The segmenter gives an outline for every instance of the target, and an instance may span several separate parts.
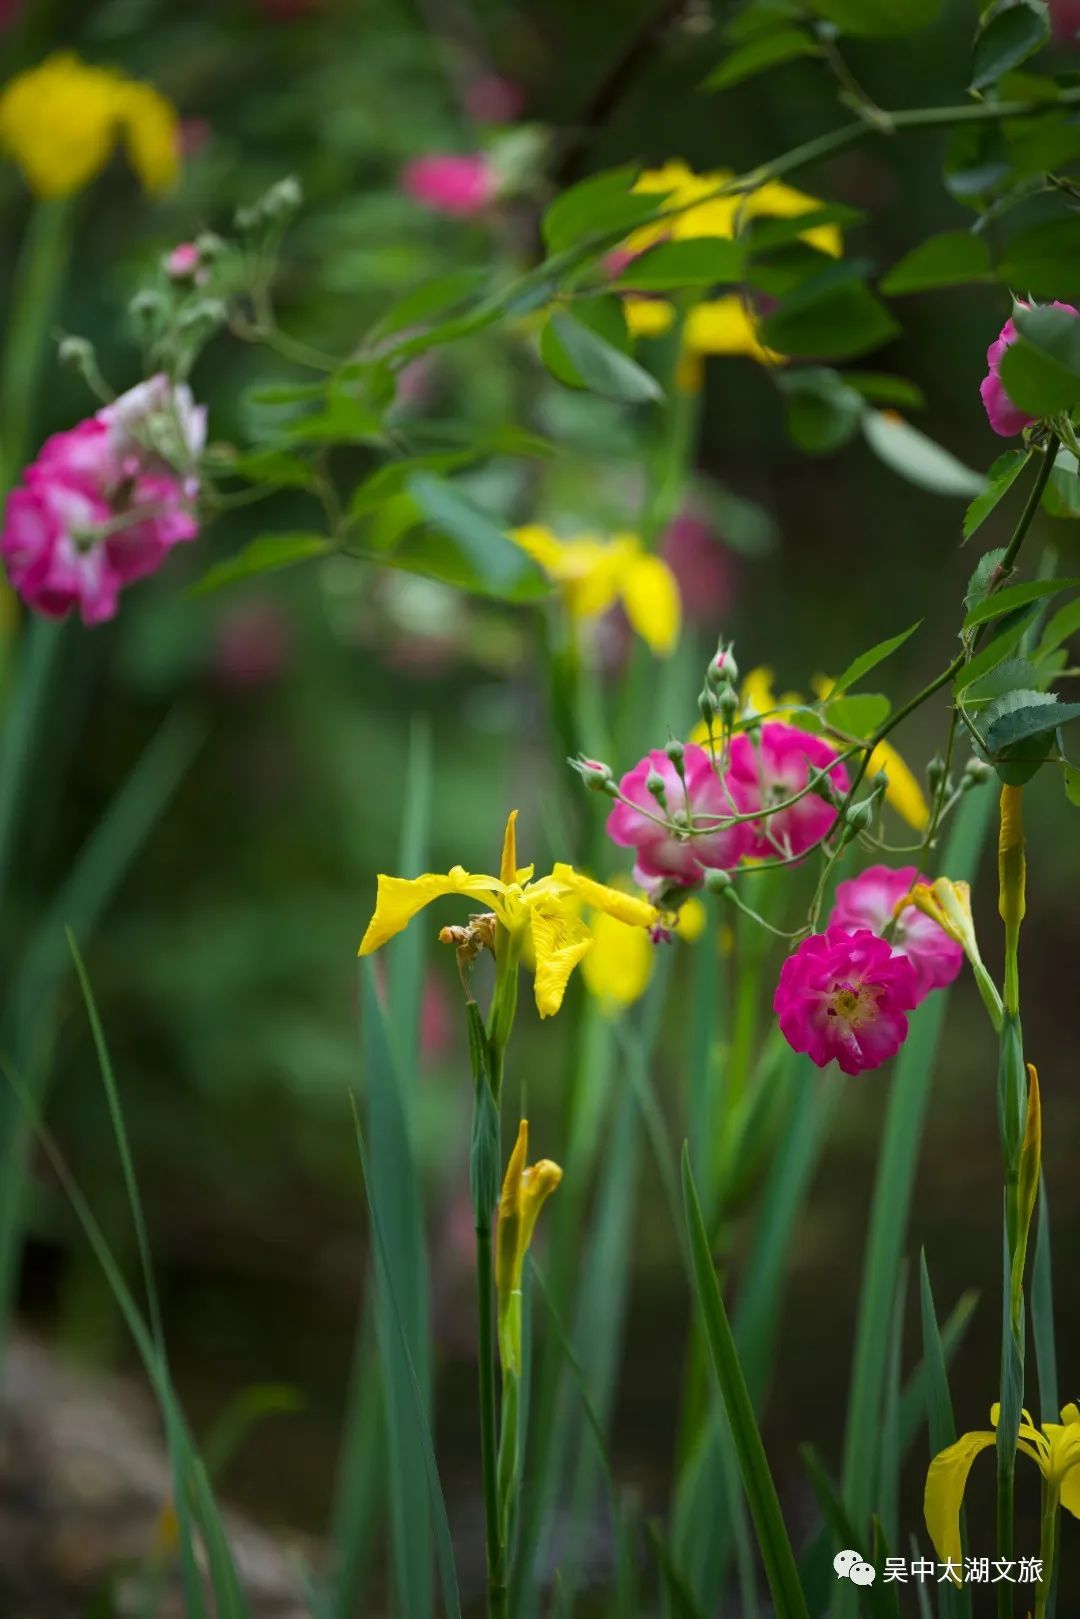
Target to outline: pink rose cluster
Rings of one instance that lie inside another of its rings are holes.
[[[206,408],[195,405],[189,388],[160,374],[135,387],[79,425],[48,439],[7,500],[0,537],[0,551],[10,582],[29,607],[49,617],[62,618],[77,606],[86,625],[98,624],[115,616],[121,589],[158,569],[175,544],[196,538],[197,462],[206,441]]]
[[[820,1068],[835,1060],[843,1072],[852,1076],[878,1067],[898,1051],[909,1033],[907,1014],[933,991],[953,982],[963,964],[963,950],[930,918],[911,907],[896,908],[920,877],[915,867],[892,869],[880,864],[837,886],[836,901],[825,932],[808,937],[783,964],[773,1004],[781,1030],[792,1049],[805,1054]]]
[[[1003,326],[997,338],[989,347],[987,353],[988,372],[980,386],[980,395],[993,431],[1000,436],[1015,436],[1038,419],[1021,410],[1009,396],[1002,382],[1000,372],[1002,357],[1019,335],[1014,321],[1010,318]],[[1056,301],[1046,307],[1062,310],[1074,316],[1080,313],[1074,306]]]
[[[627,773],[618,784],[622,801],[613,805],[606,828],[614,842],[636,850],[635,879],[646,889],[655,890],[671,885],[687,887],[700,883],[709,869],[731,870],[745,855],[763,859],[798,859],[829,832],[838,816],[835,806],[811,790],[791,804],[786,803],[806,786],[811,771],[823,771],[835,795],[844,795],[850,786],[848,773],[826,740],[781,722],[765,722],[755,736],[742,732],[733,738],[725,771],[718,772],[708,751],[691,743],[684,749],[681,775],[665,750],[653,750]],[[658,777],[663,788],[662,805],[648,783]],[[691,823],[706,830],[689,837]]]

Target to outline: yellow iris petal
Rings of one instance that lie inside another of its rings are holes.
[[[644,992],[652,972],[653,948],[645,928],[630,925],[601,911],[592,922],[593,946],[582,962],[582,973],[588,990],[601,1004],[602,1010],[611,1014],[636,1002]]]
[[[175,111],[170,102],[149,84],[131,83],[124,86],[118,107],[131,165],[146,191],[155,194],[169,189],[179,176],[179,126]]]
[[[886,741],[882,741],[872,752],[867,767],[870,775],[883,770],[888,778],[888,787],[885,794],[886,800],[915,831],[924,831],[929,821],[929,809],[917,778],[894,747]]]
[[[503,885],[495,878],[467,873],[461,866],[455,866],[446,874],[425,874],[412,880],[379,874],[376,907],[359,949],[359,955],[364,956],[372,953],[405,928],[418,913],[435,899],[449,895],[467,895],[488,908],[498,910]]]
[[[592,946],[592,936],[587,926],[570,910],[553,901],[549,904],[535,903],[528,908],[535,963],[534,991],[537,1008],[541,1018],[553,1015],[560,1009],[570,974]]]
[[[698,354],[736,356],[745,355],[763,364],[786,364],[785,357],[765,347],[758,336],[758,324],[739,296],[731,294],[696,305],[688,315],[685,330],[685,343],[691,351]]]
[[[554,577],[560,564],[563,548],[562,543],[550,528],[539,524],[530,524],[521,526],[509,531],[509,538],[532,558],[550,576]]]
[[[648,901],[587,877],[565,863],[556,863],[553,867],[551,881],[567,890],[591,908],[630,925],[649,928],[659,920],[660,912]]]
[[[929,1466],[924,1495],[924,1515],[927,1529],[940,1561],[962,1566],[963,1558],[960,1525],[960,1512],[971,1467],[976,1456],[983,1450],[996,1444],[996,1435],[989,1431],[968,1432],[936,1456]]]
[[[672,652],[677,641],[681,622],[681,605],[678,584],[669,566],[659,556],[638,553],[626,566],[621,579],[621,594],[624,607],[631,625],[656,655],[667,656]]]
[[[675,310],[672,304],[663,299],[628,295],[623,300],[623,311],[630,336],[650,338],[661,336],[671,329],[675,319]]]
[[[822,207],[819,200],[779,181],[768,183],[749,195],[746,202],[745,218],[759,217],[788,218],[810,213]],[[812,227],[801,234],[801,240],[831,256],[838,257],[842,255],[842,234],[835,224]]]
[[[505,829],[500,868],[500,879],[505,884],[513,884],[517,879],[516,823],[518,812],[515,808],[509,813]]]

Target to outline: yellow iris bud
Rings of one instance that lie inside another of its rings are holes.
[[[562,1179],[562,1168],[550,1160],[542,1160],[531,1166],[527,1166],[528,1142],[528,1121],[521,1119],[517,1138],[507,1169],[500,1199],[496,1237],[495,1274],[498,1305],[498,1341],[504,1373],[521,1376],[521,1290],[524,1264],[540,1210]]]

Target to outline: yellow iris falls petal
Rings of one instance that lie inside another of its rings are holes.
[[[940,1561],[963,1567],[960,1515],[971,1466],[980,1452],[997,1444],[995,1431],[984,1430],[968,1432],[933,1458],[928,1471],[924,1495],[924,1515],[927,1529]],[[1080,1411],[1074,1403],[1061,1409],[1062,1424],[1045,1424],[1037,1428],[1027,1410],[1022,1412],[1017,1441],[1018,1449],[1035,1462],[1050,1487],[1059,1493],[1062,1505],[1075,1516],[1080,1517]],[[991,1422],[996,1430],[1000,1409],[996,1403],[991,1409]]]
[[[786,364],[785,357],[762,344],[758,335],[758,322],[741,297],[734,293],[696,305],[687,316],[684,339],[687,350],[696,355],[747,356],[763,364]]]
[[[657,656],[668,656],[676,645],[681,624],[681,605],[676,577],[663,559],[644,551],[636,534],[617,533],[607,540],[588,534],[562,540],[544,525],[525,525],[510,532],[514,542],[537,562],[559,588],[566,610],[573,620],[587,620],[600,616],[620,601],[633,628]]]
[[[120,139],[124,140],[134,170],[146,190],[156,192],[167,188],[176,178],[179,167],[178,118],[170,102],[155,89],[112,71],[87,65],[70,53],[58,53],[10,80],[0,91],[0,145],[19,167],[31,189],[43,198],[60,198],[78,191],[103,170]]]

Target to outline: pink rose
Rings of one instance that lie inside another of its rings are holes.
[[[120,590],[126,585],[156,570],[176,544],[194,539],[199,532],[194,507],[199,492],[197,460],[205,438],[205,411],[195,406],[188,389],[160,376],[138,386],[78,426],[49,438],[6,503],[0,549],[11,583],[30,607],[49,617],[62,617],[77,606],[87,626],[115,616]]]
[[[988,373],[980,385],[980,395],[993,431],[1001,436],[1015,436],[1037,419],[1023,411],[1012,401],[1001,382],[1000,371],[1002,356],[1019,334],[1011,317],[1003,326],[998,337],[987,350]],[[1071,305],[1056,301],[1046,307],[1064,310],[1075,316],[1080,313]]]
[[[909,905],[895,917],[895,905],[922,879],[914,866],[895,869],[876,864],[857,877],[838,883],[835,902],[828,924],[851,931],[868,929],[881,937],[892,924],[889,940],[894,950],[908,958],[915,974],[918,1004],[934,989],[946,987],[956,978],[962,968],[964,956],[962,947],[951,939],[933,919]]]
[[[435,211],[462,217],[473,216],[483,211],[493,200],[496,188],[494,172],[483,154],[431,154],[416,159],[407,164],[402,174],[402,187],[409,196]]]
[[[852,931],[830,925],[825,933],[808,937],[783,964],[773,1004],[783,1036],[795,1051],[807,1054],[819,1068],[834,1060],[849,1076],[877,1068],[897,1052],[909,1033],[906,1013],[918,1003],[915,972],[909,959],[866,928]]]
[[[709,825],[738,813],[739,806],[733,803],[715,771],[707,751],[693,744],[686,746],[683,759],[685,786],[664,750],[653,750],[627,773],[619,783],[620,793],[631,802],[614,804],[607,822],[607,833],[616,844],[637,849],[636,880],[646,889],[664,881],[689,886],[700,882],[707,868],[729,869],[737,864],[750,841],[745,824],[738,824],[691,837],[657,822],[665,819],[688,828],[692,820]],[[664,782],[665,804],[662,808],[646,785],[650,772],[656,772]]]
[[[835,749],[825,739],[782,722],[770,721],[763,724],[756,736],[740,732],[731,743],[728,779],[731,795],[742,811],[762,810],[761,821],[751,823],[751,841],[747,853],[759,859],[794,858],[806,852],[830,831],[838,815],[835,807],[810,790],[790,806],[768,814],[771,805],[784,802],[805,787],[811,771],[828,769],[828,782],[839,796],[847,792],[850,783],[846,768],[838,761]]]

